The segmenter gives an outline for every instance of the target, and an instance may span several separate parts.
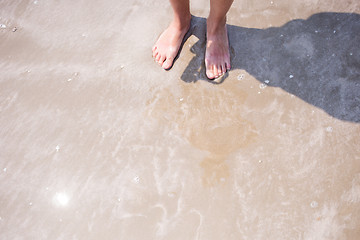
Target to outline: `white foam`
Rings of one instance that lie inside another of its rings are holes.
[[[244,74],[240,74],[240,76],[239,74],[237,78],[239,81],[244,79],[245,78]]]
[[[64,206],[68,205],[69,201],[69,196],[64,192],[57,192],[54,196],[53,200],[55,205],[58,206]]]
[[[318,206],[318,202],[314,201],[312,201],[310,205],[312,209],[313,208],[317,208]]]
[[[261,89],[264,89],[268,86],[266,84],[262,83],[259,85],[260,90]]]

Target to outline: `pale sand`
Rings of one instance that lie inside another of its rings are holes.
[[[171,71],[164,71],[151,59],[151,47],[171,19],[171,9],[168,3],[161,0],[151,1],[55,1],[51,0],[25,1],[0,1],[0,24],[6,25],[0,32],[0,239],[199,239],[213,240],[266,239],[360,239],[360,123],[359,97],[360,55],[358,42],[360,4],[358,0],[340,1],[321,1],[313,0],[235,1],[228,16],[233,68],[220,85],[204,81],[203,63],[205,40],[204,18],[208,12],[208,0],[192,1],[192,12],[195,16],[192,31]],[[294,19],[309,19],[299,25]],[[335,12],[349,13],[337,16]]]

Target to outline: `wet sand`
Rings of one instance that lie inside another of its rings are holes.
[[[230,44],[233,69],[217,82],[207,81],[204,73],[205,21],[209,7],[206,0],[192,2],[192,26],[178,59],[170,71],[163,71],[151,58],[151,47],[172,18],[169,3],[158,0],[152,1],[23,1],[0,1],[0,121],[0,239],[237,239],[360,239],[360,233],[360,15],[360,3],[356,1],[277,0],[271,1],[235,1],[228,15]]]

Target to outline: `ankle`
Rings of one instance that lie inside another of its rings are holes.
[[[210,35],[218,33],[219,31],[223,31],[226,27],[226,16],[222,18],[216,18],[209,16],[207,19],[207,34]]]
[[[189,13],[189,15],[178,17],[174,17],[171,24],[173,26],[180,30],[187,30],[189,28],[191,20],[191,16]]]

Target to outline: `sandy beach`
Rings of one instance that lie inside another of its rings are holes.
[[[221,78],[213,82],[206,79],[204,67],[206,20],[209,10],[209,0],[191,1],[192,22],[178,58],[170,71],[165,71],[152,60],[151,48],[172,17],[170,4],[166,1],[34,0],[0,0],[0,239],[95,239],[139,240],[147,239],[188,240],[273,240],[277,239],[322,240],[360,240],[360,2],[356,0],[341,1],[295,0],[235,0],[228,14],[228,28],[232,69]]]

